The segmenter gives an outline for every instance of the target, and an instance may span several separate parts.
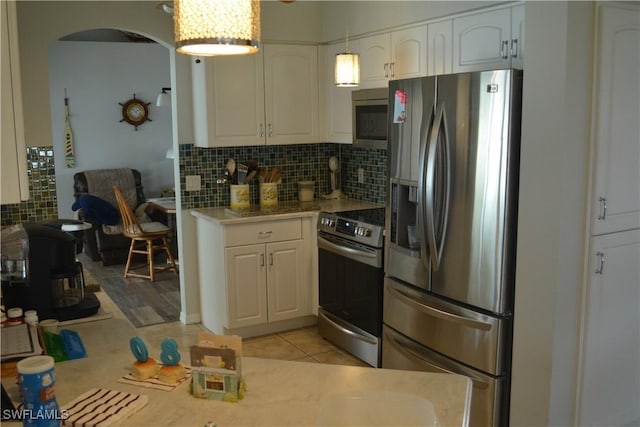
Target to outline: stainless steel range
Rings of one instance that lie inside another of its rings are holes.
[[[382,303],[384,276],[383,264],[384,232],[384,208],[378,208],[336,213],[320,212],[318,221],[319,297],[318,323],[320,335],[374,367],[380,367],[382,324]]]

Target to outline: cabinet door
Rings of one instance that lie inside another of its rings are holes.
[[[303,266],[308,265],[302,261],[303,251],[302,240],[290,241],[267,244],[267,250],[268,266],[267,271],[268,293],[268,309],[270,322],[294,318],[309,314],[307,301],[309,295],[307,285],[303,278],[307,276],[303,270]]]
[[[453,20],[454,56],[453,69],[454,73],[505,68],[509,68],[510,64],[509,51],[511,35],[511,8],[506,8],[457,18]]]
[[[390,74],[390,34],[382,34],[373,36],[366,37],[359,40],[360,48],[360,52],[361,88],[368,88],[387,87]]]
[[[598,9],[598,40],[596,58],[594,108],[595,157],[594,162],[594,187],[592,195],[593,213],[592,234],[601,234],[640,227],[640,192],[638,188],[640,181],[640,141],[638,137],[640,133],[640,96],[640,30],[638,9],[603,6]]]
[[[326,99],[325,112],[328,142],[337,143],[352,143],[352,109],[351,92],[359,88],[339,87],[335,86],[335,56],[345,51],[345,43],[339,43],[326,46],[325,65],[326,84],[325,89],[325,95]],[[349,51],[355,53],[359,53],[359,43],[357,40],[353,42],[349,42]]]
[[[579,400],[577,425],[631,425],[640,418],[640,268],[640,230],[591,237],[591,255],[585,299],[582,346],[581,379],[578,395]]]
[[[24,132],[23,111],[17,34],[16,4],[13,0],[0,2],[1,16],[0,30],[1,34],[1,58],[0,62],[1,70],[1,123],[0,146],[1,174],[0,203],[5,204],[18,203],[29,198],[26,152],[26,146]]]
[[[266,264],[265,245],[262,244],[225,248],[226,279],[227,286],[228,328],[234,328],[267,323],[268,319],[267,302]]]
[[[391,36],[392,60],[390,69],[391,73],[390,78],[395,79],[418,77],[427,76],[427,25],[392,32]]]
[[[287,45],[264,45],[265,90],[266,126],[267,144],[288,144],[320,142],[319,121],[317,46]]]
[[[202,147],[243,146],[265,144],[264,96],[262,52],[250,55],[210,57],[205,59],[195,59],[192,64],[193,72],[194,121],[196,141],[196,145]]]
[[[427,49],[427,75],[436,75],[452,73],[453,43],[453,34],[452,21],[448,20],[427,25],[427,38],[428,42]]]

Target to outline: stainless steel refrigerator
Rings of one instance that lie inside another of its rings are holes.
[[[383,315],[382,368],[390,368],[459,373],[471,377],[473,384],[470,424],[474,426],[508,425],[508,416],[513,318],[522,74],[519,70],[497,70],[391,81],[389,85],[389,204],[386,215],[384,311]]]

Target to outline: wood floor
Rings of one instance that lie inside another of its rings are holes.
[[[154,324],[178,321],[180,314],[180,286],[179,275],[170,271],[157,274],[154,282],[144,279],[123,277],[124,265],[103,266],[101,262],[95,262],[83,253],[77,257],[83,266],[86,277],[86,283],[91,286],[92,276],[97,283],[135,327],[149,326]]]

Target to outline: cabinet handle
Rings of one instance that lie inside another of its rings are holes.
[[[391,62],[391,78],[394,78],[395,76],[395,62]]]
[[[603,273],[604,261],[605,261],[603,252],[598,251],[597,253],[596,251],[596,256],[598,257],[599,263],[598,267],[595,271],[595,274],[599,274],[602,275]]]
[[[509,42],[507,41],[503,41],[501,47],[501,57],[504,59],[508,59],[508,48]]]
[[[518,39],[516,38],[517,39],[512,39],[511,44],[511,57],[513,58],[517,58],[518,56]]]
[[[600,209],[599,214],[597,219],[600,220],[605,220],[606,216],[607,206],[607,202],[606,198],[602,197],[599,197]]]
[[[259,237],[267,237],[271,235],[272,233],[272,231],[261,231],[259,232],[258,233]]]
[[[261,260],[260,264],[262,268],[263,267],[265,266],[265,259],[264,254],[261,254]]]
[[[263,125],[261,122],[259,125],[259,134],[261,138],[264,137],[265,133],[264,135],[264,130]]]
[[[269,132],[268,130],[269,137],[272,137],[273,136],[273,132],[272,125],[270,122],[268,125]]]
[[[269,265],[272,266],[274,265],[273,257],[273,253],[270,253],[269,256]]]
[[[388,78],[389,74],[389,63],[385,63],[384,66],[384,77],[387,78]]]

